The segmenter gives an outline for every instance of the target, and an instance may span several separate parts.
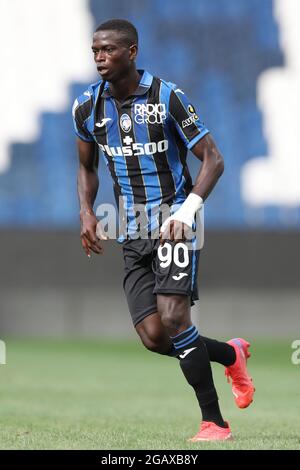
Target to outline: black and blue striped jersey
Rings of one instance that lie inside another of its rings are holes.
[[[135,93],[122,102],[118,102],[110,93],[109,84],[101,81],[91,85],[84,93],[75,100],[73,107],[73,118],[76,135],[82,140],[97,143],[104,156],[114,183],[114,191],[118,206],[123,199],[127,209],[142,204],[146,209],[146,213],[151,214],[152,208],[165,204],[178,206],[183,203],[192,188],[192,181],[186,161],[187,149],[191,149],[209,131],[200,120],[194,108],[183,91],[174,84],[153,76],[146,71],[139,71],[141,79]],[[149,227],[153,228],[153,221],[148,219]]]

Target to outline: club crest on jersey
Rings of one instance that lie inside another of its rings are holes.
[[[131,119],[128,114],[122,114],[122,116],[120,118],[120,125],[123,131],[126,133],[130,132],[132,125]]]
[[[154,104],[135,104],[134,106],[135,122],[139,124],[143,123],[150,124],[162,124],[167,117],[166,112],[166,105],[163,103],[158,103]]]

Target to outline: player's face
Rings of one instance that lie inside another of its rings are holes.
[[[128,46],[124,41],[124,39],[118,31],[99,31],[94,34],[93,39],[92,50],[94,55],[94,59],[96,63],[97,69],[103,79],[110,82],[114,82],[125,76],[132,65],[132,63],[136,56],[137,48],[136,46]]]

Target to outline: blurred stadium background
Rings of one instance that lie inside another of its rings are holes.
[[[1,263],[0,326],[1,336],[95,337],[108,336],[129,337],[134,335],[122,288],[122,262],[120,245],[110,241],[102,258],[87,259],[80,248],[76,182],[77,160],[71,114],[72,101],[90,83],[98,80],[90,50],[91,34],[96,25],[109,18],[122,17],[133,21],[140,33],[139,67],[176,83],[185,90],[215,138],[225,158],[226,170],[206,205],[206,242],[199,273],[201,299],[194,308],[195,320],[206,334],[223,336],[241,334],[256,336],[293,337],[299,333],[300,278],[299,269],[300,193],[299,175],[300,165],[297,125],[300,96],[299,30],[297,25],[300,9],[298,0],[190,0],[186,2],[167,0],[122,1],[72,0],[37,1],[1,0],[1,63],[5,72],[1,74],[3,115],[0,128],[0,217]],[[112,185],[105,164],[101,158],[99,202],[113,202]],[[193,176],[197,171],[199,162],[190,155],[189,160]]]

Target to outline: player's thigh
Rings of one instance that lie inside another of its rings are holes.
[[[123,286],[132,320],[134,325],[135,326],[149,315],[157,311],[156,295],[153,292],[155,284],[155,276],[152,270],[151,259],[152,252],[151,245],[144,240],[133,240],[123,245],[124,265],[124,275]]]
[[[194,300],[198,300],[197,278],[199,259],[199,251],[192,243],[182,242],[176,242],[167,240],[162,247],[156,243],[154,260],[155,284],[154,292],[158,295],[162,294],[168,297],[172,294],[179,296],[188,296],[192,306]],[[165,299],[163,303],[170,304],[177,302],[182,303],[181,297],[176,298],[172,299]]]
[[[194,300],[198,299],[197,281],[197,277],[199,253],[192,243],[182,242],[166,241],[163,246],[156,246],[155,267],[156,282],[154,291],[157,295],[157,300],[158,310],[163,324],[168,330],[174,334],[179,331],[183,330],[191,324],[191,311],[190,307],[194,304]]]

